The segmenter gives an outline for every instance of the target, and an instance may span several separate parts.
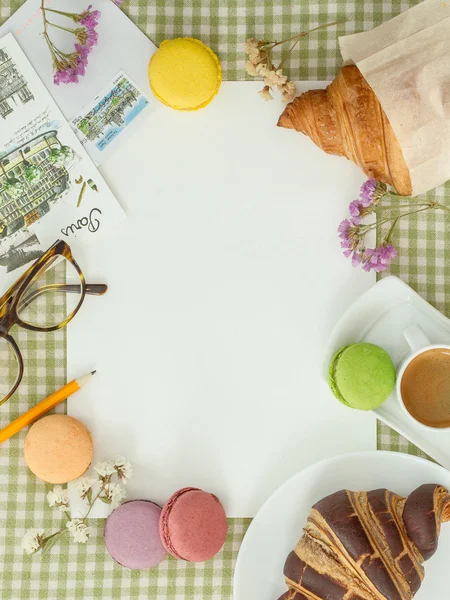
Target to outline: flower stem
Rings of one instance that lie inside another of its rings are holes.
[[[272,49],[279,45],[295,40],[299,41],[300,38],[308,35],[313,32],[336,25],[341,24],[346,22],[344,21],[336,21],[334,22],[320,25],[306,32],[301,32],[301,33],[286,39],[279,42],[273,41],[275,42],[270,42],[265,46],[272,46],[271,50]]]
[[[433,204],[429,203],[408,203],[410,204],[399,205],[395,205],[383,206],[379,205],[375,208],[375,212],[379,212],[389,210],[401,209],[405,208],[409,208],[412,206],[419,206],[423,207],[425,206],[431,208]]]
[[[46,20],[44,2],[46,0],[41,0],[41,9],[43,18],[44,26],[44,35],[48,34],[47,33],[47,20]]]
[[[69,532],[66,528],[65,530],[61,530],[49,536],[42,541],[42,554],[44,554],[48,553],[62,535],[63,535]]]
[[[368,225],[361,226],[360,233],[361,231],[361,235],[364,235],[370,231],[371,231],[379,226],[389,223],[397,217],[390,217],[384,219],[380,221],[375,221],[375,222]]]
[[[74,14],[76,13],[71,13],[60,11],[54,9],[46,8],[43,7],[44,0],[42,0],[42,2],[41,9],[46,12],[50,12],[64,16],[71,18],[78,15]]]
[[[58,58],[55,52],[55,50],[53,44],[50,39],[47,32],[45,31],[44,30],[43,34],[55,64],[55,67],[58,62]]]
[[[282,66],[283,68],[285,62],[289,59],[292,52],[301,39],[299,38],[298,38],[291,47],[287,54],[284,56],[276,70],[282,69]]]
[[[90,514],[95,503],[100,496],[100,495],[103,490],[103,486],[101,486],[99,491],[93,499],[90,504],[88,511],[85,516],[82,520],[84,522],[87,520]]]
[[[100,487],[98,492],[91,502],[90,501],[90,506],[88,511],[84,518],[82,519],[84,523],[86,521],[89,516],[94,505],[104,490],[105,485],[111,481],[111,475],[110,475],[105,478],[105,479],[101,481]]]
[[[436,203],[434,207],[434,208],[438,208],[446,211],[450,211],[450,207],[447,206],[440,203]]]
[[[394,220],[387,234],[384,239],[384,243],[388,243],[393,232],[395,227],[397,224],[400,218],[400,215],[398,215]]]
[[[47,20],[47,24],[51,26],[62,30],[71,33],[75,34],[75,30],[73,29],[67,28],[60,25],[58,25]]]

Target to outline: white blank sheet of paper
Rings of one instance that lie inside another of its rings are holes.
[[[353,268],[341,252],[336,230],[365,177],[357,167],[344,159],[326,155],[302,134],[275,127],[283,105],[277,101],[266,104],[257,96],[260,82],[224,82],[218,96],[205,110],[184,114],[161,106],[152,115],[144,128],[126,142],[100,169],[129,217],[105,241],[85,250],[79,261],[88,282],[110,284],[105,297],[88,299],[68,329],[68,374],[70,379],[95,368],[99,371],[89,385],[69,399],[69,413],[85,422],[93,434],[96,461],[123,455],[134,465],[135,474],[128,487],[129,498],[149,498],[161,504],[178,488],[197,485],[218,495],[230,516],[254,516],[268,495],[289,477],[314,462],[337,454],[376,449],[376,422],[370,415],[348,409],[333,398],[320,376],[324,345],[335,323],[349,304],[375,282],[375,276]],[[325,86],[311,82],[298,84],[300,90]]]

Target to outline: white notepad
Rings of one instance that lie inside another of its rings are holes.
[[[341,252],[336,231],[365,176],[347,160],[326,155],[302,134],[275,127],[283,105],[277,101],[266,104],[256,95],[261,83],[253,82],[224,83],[217,98],[204,110],[187,114],[160,106],[142,129],[100,169],[129,216],[118,234],[78,258],[89,282],[107,282],[111,288],[103,298],[89,298],[68,329],[68,371],[69,379],[95,368],[99,371],[91,383],[69,399],[69,413],[86,423],[94,437],[96,460],[123,455],[133,464],[136,473],[129,485],[129,498],[149,498],[162,505],[171,493],[184,486],[198,486],[219,495],[229,516],[253,516],[271,492],[290,476],[318,460],[341,453],[376,449],[376,423],[372,416],[345,408],[333,397],[319,375],[326,341],[332,327],[350,302],[375,282],[375,276],[353,268]],[[301,83],[300,90],[317,87],[314,83]]]

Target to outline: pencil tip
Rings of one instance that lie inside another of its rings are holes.
[[[93,375],[98,371],[95,370],[94,369],[91,373],[91,375]]]

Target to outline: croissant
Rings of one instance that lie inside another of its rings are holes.
[[[450,520],[450,497],[446,489],[438,485],[426,484],[416,489],[405,499],[385,489],[366,492],[339,491],[321,500],[312,508],[302,537],[288,557],[284,567],[284,573],[289,590],[278,600],[405,600],[413,598],[419,588],[424,577],[423,563],[436,552],[441,523]]]
[[[412,194],[411,178],[400,145],[387,117],[374,92],[355,65],[349,65],[343,67],[335,80],[324,90],[311,90],[301,95],[288,104],[279,119],[278,126],[297,130],[310,137],[313,142],[327,153],[346,157],[359,165],[368,177],[372,177],[394,187],[400,195],[408,196]]]

